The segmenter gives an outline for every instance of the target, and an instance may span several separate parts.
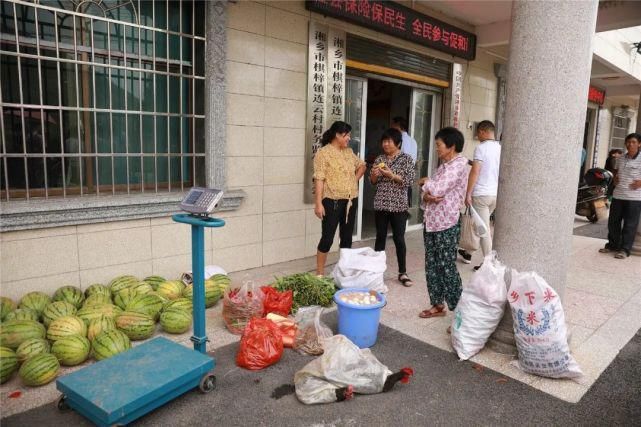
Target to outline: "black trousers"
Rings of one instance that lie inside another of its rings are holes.
[[[406,273],[406,246],[404,237],[406,228],[407,212],[397,212],[375,211],[376,236],[375,247],[375,251],[385,251],[388,226],[391,223],[393,238],[395,245],[399,271],[399,274]]]
[[[608,224],[608,241],[607,248],[614,250],[623,250],[629,255],[633,245],[636,231],[638,226],[641,214],[641,201],[636,201],[622,200],[614,198],[611,203]]]
[[[331,248],[336,230],[339,227],[340,248],[351,248],[352,244],[352,236],[354,227],[357,202],[357,198],[353,199],[349,212],[346,219],[347,199],[334,200],[329,198],[325,198],[321,201],[325,210],[325,215],[322,220],[322,235],[317,248],[319,252],[328,253]]]

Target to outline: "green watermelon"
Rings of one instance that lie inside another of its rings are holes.
[[[149,276],[143,279],[143,281],[149,283],[152,288],[155,292],[156,291],[159,284],[164,282],[167,280],[166,279],[160,276],[154,275],[153,276]]]
[[[46,334],[46,331],[44,326],[36,321],[30,320],[11,320],[0,324],[0,346],[8,347],[14,350],[18,348],[23,342],[31,338],[44,338]]]
[[[17,308],[17,306],[15,302],[9,298],[5,297],[0,297],[0,321],[3,321],[6,317],[7,314],[13,311]]]
[[[60,317],[72,315],[76,314],[77,310],[75,306],[70,303],[66,301],[56,301],[47,305],[43,311],[42,316],[43,323],[47,328],[52,321]]]
[[[126,307],[137,294],[135,290],[131,288],[121,290],[113,296],[114,304],[123,310],[125,310]]]
[[[151,337],[155,331],[155,322],[153,318],[146,314],[126,311],[116,316],[115,320],[117,328],[123,332],[132,340],[143,340]]]
[[[105,295],[111,297],[111,292],[109,288],[108,287],[98,283],[89,286],[85,291],[85,298],[89,298],[90,296],[98,294],[99,295]]]
[[[191,300],[187,298],[179,298],[174,300],[173,300],[166,303],[163,308],[163,311],[170,309],[176,308],[184,310],[190,313],[193,311],[193,304]]]
[[[94,338],[102,332],[109,330],[116,329],[115,321],[113,317],[103,315],[97,318],[90,320],[88,325],[87,336],[90,341],[93,341]]]
[[[222,274],[214,274],[207,279],[210,280],[217,284],[223,284],[227,286],[231,285],[231,280],[228,275]]]
[[[131,347],[131,342],[127,335],[116,329],[104,331],[94,338],[92,344],[92,348],[94,356],[98,361],[109,358],[130,349]]]
[[[85,307],[79,310],[76,314],[81,319],[88,324],[91,319],[99,318],[100,316],[105,315],[115,318],[117,314],[123,312],[120,308],[112,304],[104,304],[102,305],[89,307]]]
[[[40,386],[48,383],[52,381],[57,377],[60,367],[60,365],[56,357],[53,354],[46,353],[36,355],[26,360],[22,365],[19,371],[19,375],[26,386]]]
[[[185,286],[183,282],[179,280],[172,281],[167,281],[162,283],[158,285],[156,292],[170,300],[176,299],[180,297],[182,293]]]
[[[139,279],[134,276],[128,275],[123,276],[119,276],[115,278],[109,283],[109,288],[113,296],[122,290],[130,287],[134,284],[139,282]]]
[[[154,292],[150,293],[150,294],[158,296],[163,302],[163,305],[170,301],[169,299],[162,295],[157,292]]]
[[[29,308],[35,311],[40,315],[44,309],[47,304],[51,302],[51,298],[46,294],[42,292],[34,291],[36,292],[30,292],[23,296],[20,302],[20,308]]]
[[[151,285],[146,282],[142,281],[132,285],[129,289],[135,290],[136,294],[145,294],[150,293],[154,291]]]
[[[26,308],[19,308],[7,314],[4,320],[6,321],[15,320],[31,320],[38,321],[40,317],[38,313],[32,309]]]
[[[88,358],[91,348],[91,344],[89,340],[83,336],[77,335],[72,335],[63,337],[54,342],[51,348],[51,352],[55,355],[62,365],[69,366],[74,366],[84,362]]]
[[[18,364],[18,359],[16,353],[11,349],[7,347],[2,346],[0,349],[0,384],[4,383],[12,377],[13,373],[17,370]]]
[[[69,303],[73,305],[77,308],[80,308],[85,298],[83,293],[81,289],[77,287],[71,286],[64,286],[58,289],[57,289],[53,296],[53,301],[64,301]]]
[[[63,316],[52,321],[49,326],[47,332],[47,338],[52,341],[55,341],[65,336],[76,335],[86,336],[87,331],[87,327],[83,320],[76,316]]]
[[[46,353],[50,353],[50,344],[46,339],[42,338],[33,338],[23,342],[16,350],[16,354],[20,363],[22,363],[27,359],[38,354]]]
[[[112,304],[111,294],[106,295],[97,293],[91,295],[86,298],[83,304],[83,308],[88,307],[93,307],[106,304]]]
[[[204,284],[205,292],[205,305],[207,308],[211,307],[216,304],[223,294],[226,287],[222,285],[218,285],[214,282],[210,280],[205,280]],[[187,298],[193,301],[193,285],[190,285],[184,288],[183,297]]]
[[[156,320],[158,316],[163,307],[163,301],[158,295],[149,293],[151,294],[140,294],[135,296],[129,303],[126,307],[125,311],[141,313],[146,314],[150,316]]]
[[[160,323],[164,331],[173,334],[178,334],[186,332],[190,329],[192,321],[192,316],[188,311],[177,308],[169,308],[171,309],[164,310],[160,316]]]

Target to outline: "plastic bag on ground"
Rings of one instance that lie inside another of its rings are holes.
[[[222,315],[226,326],[230,332],[238,335],[242,334],[245,327],[251,318],[263,316],[263,294],[261,290],[254,287],[253,282],[247,281],[239,288],[226,290],[224,294]]]
[[[553,378],[577,378],[583,375],[579,366],[571,354],[567,341],[567,332],[564,314],[560,299],[555,290],[547,284],[545,280],[534,272],[519,273],[512,270],[511,286],[508,291],[508,299],[512,314],[514,331],[518,353],[518,366],[525,372],[541,376]]]
[[[333,333],[329,327],[320,320],[323,308],[319,306],[300,307],[295,318],[297,328],[293,348],[302,354],[317,355],[323,354],[324,350],[324,343],[326,339],[332,337]]]
[[[241,338],[236,360],[238,366],[251,370],[259,370],[269,366],[279,361],[283,352],[283,343],[281,331],[275,323],[268,319],[256,318],[252,318],[245,329]]]
[[[264,310],[264,314],[274,313],[283,316],[288,316],[291,310],[293,303],[293,291],[289,290],[281,292],[270,286],[263,286],[260,288],[264,296],[263,304]]]
[[[506,267],[497,260],[495,251],[485,257],[481,268],[472,277],[471,281],[463,289],[460,299],[454,312],[454,316],[451,327],[451,337],[452,345],[461,360],[469,359],[481,350],[498,325],[503,315],[507,296],[506,284],[504,278]]]
[[[475,233],[474,228],[474,219],[472,215],[469,206],[461,216],[461,229],[459,242],[458,246],[463,249],[469,252],[473,252],[479,249],[480,245],[480,237]]]
[[[336,390],[342,388],[352,386],[354,393],[367,394],[381,393],[387,378],[392,372],[384,365],[376,359],[369,349],[360,349],[343,335],[336,335],[325,340],[325,353],[309,363],[295,374],[294,380],[297,398],[305,404],[331,403],[337,401]]]
[[[354,249],[340,249],[340,253],[339,260],[332,272],[332,276],[339,288],[363,288],[377,291],[383,293],[387,293],[388,289],[384,282],[384,274],[386,270],[386,254],[383,250],[378,252],[369,247]]]

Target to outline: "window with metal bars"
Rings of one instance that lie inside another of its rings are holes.
[[[616,148],[623,149],[621,150],[626,151],[625,146],[625,138],[628,134],[631,121],[631,118],[629,117],[627,112],[619,112],[615,111],[612,121],[612,126],[610,146],[611,149]]]
[[[204,93],[205,15],[203,2],[183,0],[179,1],[105,0],[40,1],[2,0],[0,8],[0,88],[2,152],[1,195],[4,200],[129,193],[181,191],[195,184],[202,184],[205,167],[204,126]]]

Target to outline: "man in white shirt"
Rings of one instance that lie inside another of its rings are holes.
[[[401,151],[409,155],[414,160],[415,164],[417,160],[417,144],[416,140],[411,137],[407,132],[408,127],[408,123],[406,119],[402,117],[393,118],[391,127],[396,129],[400,131],[402,135],[402,140]]]
[[[479,123],[477,127],[477,136],[480,142],[474,152],[472,167],[469,175],[465,202],[466,206],[472,206],[478,213],[489,230],[490,226],[490,218],[496,207],[501,150],[501,144],[495,140],[495,126],[491,121],[485,120]],[[484,257],[492,251],[492,240],[491,235],[480,239],[481,247]],[[480,265],[473,268],[478,271]]]

